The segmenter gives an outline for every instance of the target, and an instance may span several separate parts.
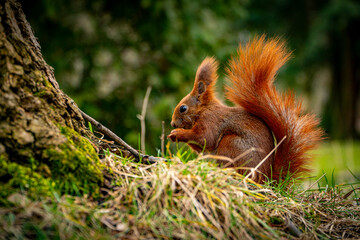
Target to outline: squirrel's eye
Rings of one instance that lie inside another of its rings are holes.
[[[188,108],[187,105],[184,105],[180,106],[180,110],[179,108],[180,113],[184,113]]]

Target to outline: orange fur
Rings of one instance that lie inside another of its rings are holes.
[[[275,155],[270,157],[259,169],[263,175],[252,176],[254,180],[260,182],[264,180],[265,176],[278,180],[283,177],[288,171],[293,175],[298,175],[309,171],[307,165],[311,158],[308,151],[314,148],[321,139],[323,134],[322,130],[317,127],[319,122],[312,114],[302,114],[301,102],[295,102],[294,95],[290,92],[280,95],[273,84],[277,71],[290,58],[290,53],[286,51],[284,43],[277,38],[266,41],[264,35],[254,39],[244,47],[240,46],[236,57],[231,58],[227,74],[233,86],[227,86],[227,98],[240,107],[229,107],[221,103],[214,94],[214,88],[217,78],[217,69],[218,65],[213,58],[206,58],[199,67],[197,72],[193,90],[176,107],[173,115],[172,124],[175,128],[168,137],[174,140],[186,142],[196,151],[200,151],[204,148],[206,152],[221,155],[235,159],[250,148],[256,149],[242,157],[231,166],[236,167],[242,166],[254,167],[270,152],[274,145],[273,133],[277,143],[286,135],[285,141],[278,148]]]

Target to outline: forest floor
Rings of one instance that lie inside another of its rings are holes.
[[[161,161],[151,164],[138,163],[128,158],[119,156],[106,150],[100,156],[101,161],[108,167],[103,170],[104,178],[104,185],[101,189],[101,198],[95,199],[88,195],[73,196],[66,194],[61,195],[54,190],[52,197],[32,199],[24,192],[20,191],[8,196],[9,206],[0,208],[0,239],[110,239],[114,238],[135,239],[284,239],[360,239],[360,200],[359,196],[360,180],[356,183],[337,185],[326,176],[312,180],[311,184],[289,179],[276,185],[268,183],[260,186],[231,169],[218,168],[215,163],[201,156],[195,156],[188,150],[181,148],[166,161]],[[319,180],[326,183],[321,185]]]

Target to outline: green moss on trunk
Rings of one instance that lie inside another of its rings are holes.
[[[100,187],[103,181],[103,176],[101,171],[105,166],[101,164],[97,155],[94,149],[89,141],[70,128],[66,127],[60,127],[61,133],[67,138],[66,142],[60,145],[46,149],[44,150],[41,162],[37,158],[30,157],[27,163],[19,163],[10,161],[6,155],[0,155],[0,179],[2,183],[0,186],[0,202],[5,203],[7,196],[14,192],[20,191],[27,191],[29,195],[35,198],[39,196],[53,196],[52,191],[70,194],[88,194],[98,198]]]
[[[50,196],[51,194],[50,189],[54,184],[50,178],[46,178],[41,174],[37,172],[30,166],[24,166],[14,162],[11,162],[3,156],[0,156],[0,178],[9,180],[0,185],[0,200],[1,204],[6,203],[6,199],[11,193],[16,192],[20,190],[25,190],[29,192],[33,196]]]
[[[100,186],[103,180],[103,176],[101,171],[105,166],[101,164],[97,155],[94,149],[89,141],[70,128],[66,127],[60,127],[61,133],[67,137],[68,141],[65,143],[53,148],[49,148],[44,151],[44,158],[49,160],[49,165],[51,169],[52,178],[57,179],[57,186],[62,190],[78,191],[82,193],[89,193],[94,196],[98,195]]]

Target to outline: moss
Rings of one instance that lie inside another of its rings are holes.
[[[3,156],[0,156],[0,178],[2,183],[0,186],[0,200],[1,204],[6,203],[6,198],[11,194],[20,190],[26,190],[30,196],[40,196],[38,195],[47,196],[51,196],[51,189],[54,184],[50,178],[46,178],[40,174],[34,171],[33,166],[24,166],[14,162],[10,162],[8,159]]]
[[[75,195],[89,194],[96,198],[100,195],[99,190],[103,180],[103,176],[101,170],[106,167],[100,161],[94,149],[89,141],[70,128],[66,127],[60,127],[61,133],[66,136],[68,140],[63,144],[55,146],[51,146],[42,153],[42,156],[33,157],[29,157],[27,161],[19,163],[11,161],[5,154],[0,155],[0,205],[7,202],[6,197],[13,193],[24,190],[28,193],[30,197],[36,198],[42,196],[53,196],[53,191]]]
[[[41,75],[43,80],[44,85],[47,87],[51,87],[52,86],[45,76],[43,75]]]
[[[56,181],[56,185],[60,191],[73,194],[76,193],[88,193],[96,198],[99,194],[99,188],[103,181],[103,176],[101,171],[105,166],[101,164],[95,151],[90,142],[81,136],[71,128],[65,127],[60,127],[61,133],[67,137],[68,141],[65,143],[53,148],[49,148],[44,151],[44,157],[48,159],[49,163],[48,164],[51,171],[52,178]]]
[[[45,89],[42,89],[38,91],[39,92],[34,93],[34,97],[35,96],[42,98],[46,97],[46,99],[49,95],[49,91]]]

